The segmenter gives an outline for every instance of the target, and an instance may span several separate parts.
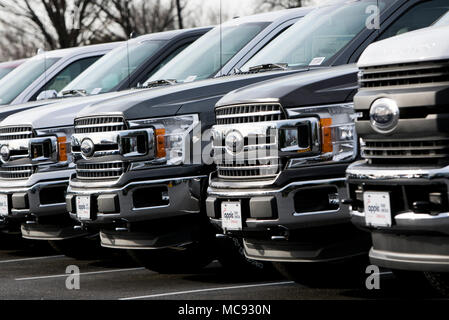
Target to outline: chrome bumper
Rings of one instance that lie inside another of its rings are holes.
[[[207,176],[194,176],[188,177],[132,182],[131,182],[120,188],[89,188],[88,182],[85,188],[75,187],[70,184],[67,193],[67,202],[73,204],[68,206],[72,218],[78,220],[84,224],[95,225],[107,224],[117,220],[124,220],[128,222],[137,222],[193,214],[200,212],[200,198],[201,193],[200,188],[202,179],[207,179]],[[137,207],[134,202],[133,198],[136,191],[148,188],[149,192],[155,187],[163,187],[167,189],[166,204],[164,205]],[[91,196],[93,201],[97,201],[98,212],[93,212],[92,219],[80,220],[76,213],[76,206],[74,202],[77,196]],[[100,212],[103,205],[98,203],[99,199],[106,195],[114,197],[116,202],[116,212]]]
[[[447,186],[447,190],[449,190],[449,166],[438,168],[402,168],[395,169],[370,166],[363,161],[359,161],[349,166],[347,170],[347,177],[348,185],[374,185],[379,189],[382,185],[387,186],[395,185],[398,186],[431,185],[436,183]],[[417,213],[412,211],[402,212],[398,214],[392,214],[392,227],[376,227],[376,229],[393,229],[399,231],[410,230],[420,232],[432,232],[434,231],[449,234],[449,207],[447,212],[441,212],[437,214],[423,213]],[[351,205],[350,210],[351,218],[354,224],[363,227],[370,227],[366,224],[365,217],[365,213],[355,210],[354,211]]]
[[[9,200],[11,207],[8,215],[3,218],[10,219],[24,219],[27,215],[32,214],[38,216],[48,216],[58,214],[66,213],[66,202],[57,203],[41,204],[40,193],[45,189],[59,187],[66,188],[69,182],[68,178],[63,180],[48,181],[44,182],[39,182],[31,186],[21,187],[16,186],[14,187],[10,187],[0,186],[0,194],[4,194],[8,195]]]
[[[344,184],[346,178],[335,178],[319,180],[297,181],[278,189],[271,188],[265,189],[218,189],[211,186],[208,190],[208,198],[206,202],[207,213],[213,223],[221,228],[221,202],[226,201],[235,201],[246,199],[249,201],[249,211],[246,218],[243,222],[243,232],[259,231],[266,230],[268,228],[281,226],[289,230],[307,227],[319,226],[322,224],[349,222],[350,217],[348,212],[345,207],[340,206],[339,204],[346,196],[346,190]],[[321,187],[327,186],[333,186],[338,193],[338,205],[338,209],[321,211],[305,212],[296,213],[294,197],[297,191],[304,188]]]

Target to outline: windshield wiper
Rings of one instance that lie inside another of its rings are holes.
[[[68,90],[64,91],[61,93],[63,97],[68,96],[83,96],[81,97],[87,96],[87,91],[83,89],[70,89],[72,90]]]
[[[162,80],[157,80],[145,83],[144,85],[139,85],[135,88],[142,89],[143,89],[155,87],[169,85],[174,85],[178,83],[176,79],[160,79]]]
[[[283,70],[287,70],[288,68],[288,64],[286,63],[271,63],[267,64],[263,64],[250,67],[249,67],[248,71],[251,73],[252,72],[259,72],[263,71],[276,70],[280,69]]]

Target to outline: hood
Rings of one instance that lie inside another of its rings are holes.
[[[284,108],[311,105],[329,104],[343,102],[347,100],[349,95],[353,94],[358,88],[357,77],[358,69],[355,64],[335,67],[330,67],[314,70],[306,73],[302,73],[283,77],[270,81],[266,81],[239,89],[231,92],[223,97],[216,105],[219,106],[238,104],[270,102],[279,102]]]
[[[66,98],[56,100],[57,102],[50,105],[46,105],[35,107],[31,110],[26,110],[21,112],[17,112],[9,116],[2,121],[0,125],[2,126],[21,125],[30,125],[36,129],[55,127],[71,126],[74,122],[75,115],[87,105],[122,95],[130,94],[133,90],[107,93],[94,96]]]
[[[176,114],[183,106],[188,106],[204,104],[206,100],[213,107],[218,99],[230,91],[240,88],[247,85],[278,77],[305,71],[310,69],[295,69],[297,70],[276,71],[262,72],[254,74],[244,74],[228,76],[182,84],[146,89],[141,89],[134,93],[126,96],[111,99],[90,105],[82,110],[77,117],[91,116],[109,114],[122,114],[128,120],[152,117],[162,117]],[[187,108],[183,108],[182,112],[189,112]]]
[[[0,105],[0,121],[13,114],[29,109],[47,105],[57,103],[61,101],[61,99],[47,99],[49,100],[32,101],[21,104],[13,105]]]
[[[449,41],[447,41],[449,33],[449,26],[442,26],[438,27],[430,27],[410,32],[371,44],[363,53],[360,58],[358,64],[359,67],[365,67],[379,65],[385,65],[425,61],[440,60],[449,58]]]

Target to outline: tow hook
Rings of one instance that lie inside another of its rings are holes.
[[[231,238],[227,235],[223,234],[217,234],[214,236],[218,239],[226,239]]]

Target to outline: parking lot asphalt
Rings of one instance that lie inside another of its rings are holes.
[[[364,279],[357,281],[342,281],[337,285],[322,285],[318,288],[304,285],[289,281],[276,274],[261,276],[230,274],[226,273],[218,262],[214,262],[198,274],[160,274],[147,270],[128,259],[126,255],[116,256],[101,260],[89,260],[81,261],[63,256],[44,244],[36,246],[33,242],[2,239],[0,246],[0,300],[9,299],[26,299],[37,300],[72,299],[76,300],[97,299],[149,300],[157,299],[196,300],[277,300],[340,299],[390,299],[413,298],[438,298],[434,294],[426,291],[405,289],[389,270],[382,270],[380,277],[380,289],[366,290]],[[68,266],[77,266],[80,272],[79,290],[69,290],[66,286]]]

